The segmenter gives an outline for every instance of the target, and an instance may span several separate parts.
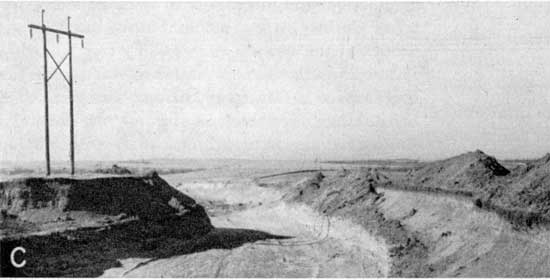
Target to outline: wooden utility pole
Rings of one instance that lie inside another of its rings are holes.
[[[51,175],[50,162],[49,139],[49,115],[48,92],[48,82],[58,70],[59,71],[69,86],[70,118],[70,151],[71,171],[71,175],[74,175],[75,171],[74,156],[74,122],[73,99],[73,82],[72,59],[72,37],[80,38],[83,46],[83,42],[84,36],[76,33],[73,33],[70,28],[70,17],[67,18],[67,31],[47,27],[44,22],[44,16],[45,10],[42,10],[41,18],[42,22],[41,26],[29,24],[31,39],[32,37],[32,30],[35,29],[41,30],[43,35],[44,80],[44,89],[45,111],[45,140],[46,162],[46,174]],[[55,33],[56,35],[57,41],[59,41],[59,35],[67,36],[69,45],[69,50],[67,55],[62,59],[60,63],[57,62],[47,47],[47,32]],[[68,79],[60,67],[68,57],[69,61],[69,77]],[[48,55],[57,67],[48,77]]]

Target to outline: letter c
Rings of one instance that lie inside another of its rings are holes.
[[[26,260],[24,260],[20,263],[17,263],[15,260],[15,254],[17,251],[21,251],[24,255],[26,252],[26,250],[22,247],[17,247],[13,249],[10,255],[10,260],[13,266],[17,268],[21,268],[25,266],[26,264]]]

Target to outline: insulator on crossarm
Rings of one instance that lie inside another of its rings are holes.
[[[30,37],[32,40],[33,34],[32,28],[29,28],[30,33]]]
[[[84,48],[84,40],[81,39],[81,48]]]
[[[56,40],[58,44],[59,42],[59,34],[56,34]]]

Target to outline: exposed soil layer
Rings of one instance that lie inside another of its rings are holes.
[[[480,189],[487,185],[491,180],[498,176],[505,176],[511,172],[503,166],[493,157],[487,155],[479,150],[463,154],[447,159],[426,164],[424,167],[414,172],[411,172],[409,180],[414,185],[420,185],[425,188],[433,187],[452,190],[456,190],[475,191]]]
[[[1,248],[11,248],[15,246],[23,246],[27,251],[26,256],[27,266],[17,271],[2,271],[2,275],[37,276],[100,276],[106,268],[120,266],[118,259],[128,257],[146,256],[155,258],[187,253],[207,249],[211,246],[233,246],[233,242],[228,242],[224,245],[219,242],[200,242],[197,238],[206,236],[214,229],[203,207],[199,205],[191,198],[171,187],[155,173],[148,177],[123,177],[84,179],[46,178],[28,178],[0,183],[1,190],[0,203],[3,215],[3,222],[17,225],[15,232],[3,232]],[[271,236],[259,232],[256,237],[266,238]]]
[[[27,178],[4,182],[0,182],[0,208],[12,215],[25,217],[29,211],[38,210],[56,216],[61,212],[80,211],[97,214],[114,216],[122,214],[148,220],[161,220],[170,215],[181,215],[188,213],[199,216],[206,221],[209,219],[200,205],[196,204],[194,200],[168,185],[168,184],[155,173],[147,177],[120,177],[87,179],[83,180],[63,178]]]
[[[525,230],[517,230],[507,221],[491,211],[482,210],[474,206],[470,200],[456,196],[387,189],[378,189],[384,193],[385,201],[380,204],[380,209],[388,219],[399,219],[406,230],[416,232],[423,243],[428,246],[428,252],[427,259],[424,263],[434,276],[443,277],[546,277],[550,276],[550,231],[544,228]]]
[[[483,210],[473,204],[470,198],[448,192],[437,193],[395,190],[398,186],[381,173],[371,169],[364,169],[355,171],[344,171],[332,176],[325,176],[318,174],[298,182],[286,197],[286,200],[308,204],[326,215],[343,217],[363,226],[378,236],[383,237],[390,248],[392,267],[389,276],[416,277],[548,277],[550,273],[550,231],[544,227],[538,228],[518,227],[501,217],[498,212]],[[489,186],[482,186],[482,190],[490,190]],[[547,162],[542,159],[539,164]]]
[[[242,171],[231,174],[225,173],[220,174],[215,170],[192,174],[170,175],[163,177],[180,190],[193,196],[200,204],[205,205],[214,226],[222,228],[235,227],[268,232],[280,236],[288,236],[292,238],[275,240],[260,240],[230,249],[216,249],[154,260],[129,258],[121,260],[122,267],[110,269],[103,276],[152,277],[380,277],[387,276],[389,271],[389,258],[385,244],[366,231],[363,227],[350,221],[336,216],[328,217],[301,203],[288,204],[281,200],[281,196],[288,191],[289,185],[282,182],[295,182],[308,175],[293,174],[270,178],[264,182],[263,187],[258,186],[253,178],[242,177]]]
[[[430,276],[430,271],[424,268],[423,262],[427,254],[427,248],[417,237],[415,233],[405,230],[399,220],[387,218],[379,209],[379,205],[385,200],[384,196],[376,191],[377,187],[389,186],[393,184],[385,175],[372,169],[363,169],[349,171],[344,169],[332,176],[325,177],[323,174],[319,173],[298,183],[285,197],[287,201],[307,204],[325,215],[344,218],[360,225],[374,234],[383,238],[389,249],[392,264],[390,276],[409,277],[415,277]]]
[[[392,176],[397,183],[387,187],[399,189],[461,195],[472,198],[472,202],[478,207],[494,211],[511,222],[518,227],[531,227],[535,225],[550,224],[550,153],[540,159],[527,162],[514,168],[511,172],[499,163],[496,159],[478,150],[444,160],[428,163],[423,167],[415,171],[411,171],[402,178]]]
[[[531,227],[535,225],[543,224],[550,225],[550,153],[541,158],[515,169],[510,176],[493,182],[485,189],[477,195],[476,201],[477,206],[492,210],[512,221],[517,225]]]

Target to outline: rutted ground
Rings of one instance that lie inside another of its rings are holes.
[[[304,205],[288,205],[281,201],[281,193],[274,189],[262,188],[249,179],[230,180],[214,180],[206,172],[204,179],[189,179],[184,175],[169,175],[164,177],[169,183],[198,200],[207,209],[213,225],[217,228],[243,228],[260,230],[277,235],[294,236],[290,239],[256,241],[233,249],[223,250],[216,249],[164,259],[154,260],[136,259],[123,261],[124,267],[110,270],[103,276],[178,277],[380,277],[387,276],[389,271],[389,258],[384,242],[373,237],[358,225],[340,219],[323,217]]]

